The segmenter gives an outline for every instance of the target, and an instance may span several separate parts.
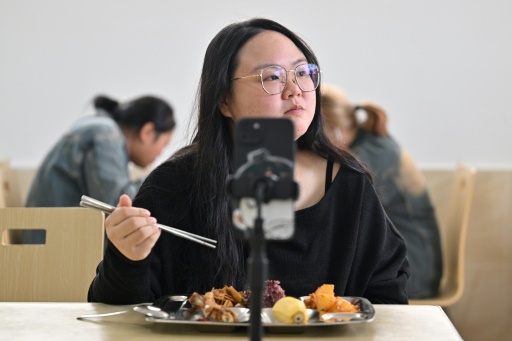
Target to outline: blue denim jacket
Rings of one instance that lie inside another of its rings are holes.
[[[125,139],[117,123],[102,113],[98,116],[86,117],[78,121],[57,143],[46,156],[33,179],[26,203],[27,207],[60,207],[79,206],[81,196],[86,195],[116,206],[120,195],[124,193],[133,198],[141,184],[142,180],[130,181],[128,166],[129,161]]]
[[[367,165],[373,175],[374,185],[384,208],[390,219],[403,237],[406,243],[411,272],[407,285],[409,298],[420,298],[431,297],[437,294],[442,273],[442,260],[440,235],[434,209],[432,204],[422,175],[408,155],[391,136],[382,137],[368,131],[360,129],[350,147],[351,151],[362,161]]]

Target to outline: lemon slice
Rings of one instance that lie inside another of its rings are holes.
[[[290,296],[288,296],[278,300],[273,307],[272,310],[274,317],[278,322],[290,324],[303,324],[307,323],[308,319],[307,310],[305,304],[300,300]]]

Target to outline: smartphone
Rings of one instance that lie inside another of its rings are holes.
[[[294,132],[294,126],[291,120],[284,118],[257,118],[251,117],[238,120],[235,127],[234,162],[235,173],[232,178],[230,191],[235,199],[235,208],[233,212],[233,220],[235,227],[246,232],[254,227],[254,221],[257,216],[257,205],[255,189],[255,183],[263,178],[270,180],[270,186],[265,201],[262,206],[261,214],[263,219],[263,229],[267,240],[285,240],[291,238],[294,232],[294,202],[298,194],[298,188],[293,178],[295,155]]]

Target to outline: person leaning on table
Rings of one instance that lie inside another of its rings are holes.
[[[373,303],[407,303],[406,286],[409,270],[404,240],[390,222],[382,208],[367,171],[348,151],[335,148],[323,133],[320,106],[320,71],[316,56],[303,40],[285,27],[274,21],[258,18],[228,25],[213,38],[206,51],[199,88],[197,130],[191,144],[180,150],[148,176],[132,203],[128,196],[121,196],[118,206],[105,222],[108,244],[88,294],[88,301],[121,304],[153,301],[162,295],[204,293],[215,287],[230,285],[242,289],[247,281],[248,243],[236,238],[232,226],[230,201],[225,186],[228,175],[233,172],[232,158],[233,146],[232,133],[234,122],[242,117],[259,116],[288,118],[294,122],[297,148],[295,178],[300,187],[300,195],[296,202],[295,233],[291,240],[284,242],[268,242],[268,279],[280,280],[286,295],[299,297],[313,292],[324,283],[334,284],[336,295],[367,297]],[[161,232],[156,225],[156,218],[160,223],[218,240],[217,248],[213,249]]]
[[[439,228],[432,203],[423,176],[410,156],[387,131],[387,116],[383,109],[372,103],[366,102],[356,106],[341,89],[331,85],[323,85],[322,90],[322,111],[324,118],[324,126],[329,137],[334,144],[340,147],[348,146],[353,153],[368,166],[372,173],[378,195],[388,216],[404,238],[408,249],[408,257],[411,268],[411,275],[407,284],[408,298],[425,298],[437,295],[442,273],[442,264],[441,245]],[[365,122],[359,122],[356,116],[358,110],[367,114]]]
[[[93,101],[98,115],[85,117],[76,122],[66,134],[62,137],[45,157],[34,178],[26,202],[27,207],[60,207],[79,206],[81,196],[86,195],[115,206],[120,195],[125,194],[134,197],[142,182],[142,179],[131,181],[128,167],[130,161],[141,167],[146,167],[154,161],[169,142],[175,126],[173,108],[165,100],[152,96],[144,96],[124,103],[120,103],[106,96],[96,96]]]

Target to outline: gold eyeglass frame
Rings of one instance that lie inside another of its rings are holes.
[[[294,78],[291,80],[304,92],[310,92],[316,90],[320,84],[321,80],[321,75],[322,71],[319,69],[318,65],[310,63],[305,63],[296,66],[293,70],[287,70],[283,67],[279,65],[270,65],[260,70],[259,74],[250,75],[238,77],[231,78],[232,81],[242,79],[254,77],[260,77],[260,82],[263,89],[267,94],[272,95],[279,94],[283,92],[286,86],[289,71],[294,73]],[[281,91],[273,93],[268,91],[265,87],[263,83],[263,79],[262,77],[263,71],[272,67],[277,67],[281,68],[285,70],[285,82],[281,83],[284,85]],[[313,90],[304,90],[301,86],[296,77],[296,69],[304,65],[315,65],[319,71],[318,76],[318,82],[316,86]]]

